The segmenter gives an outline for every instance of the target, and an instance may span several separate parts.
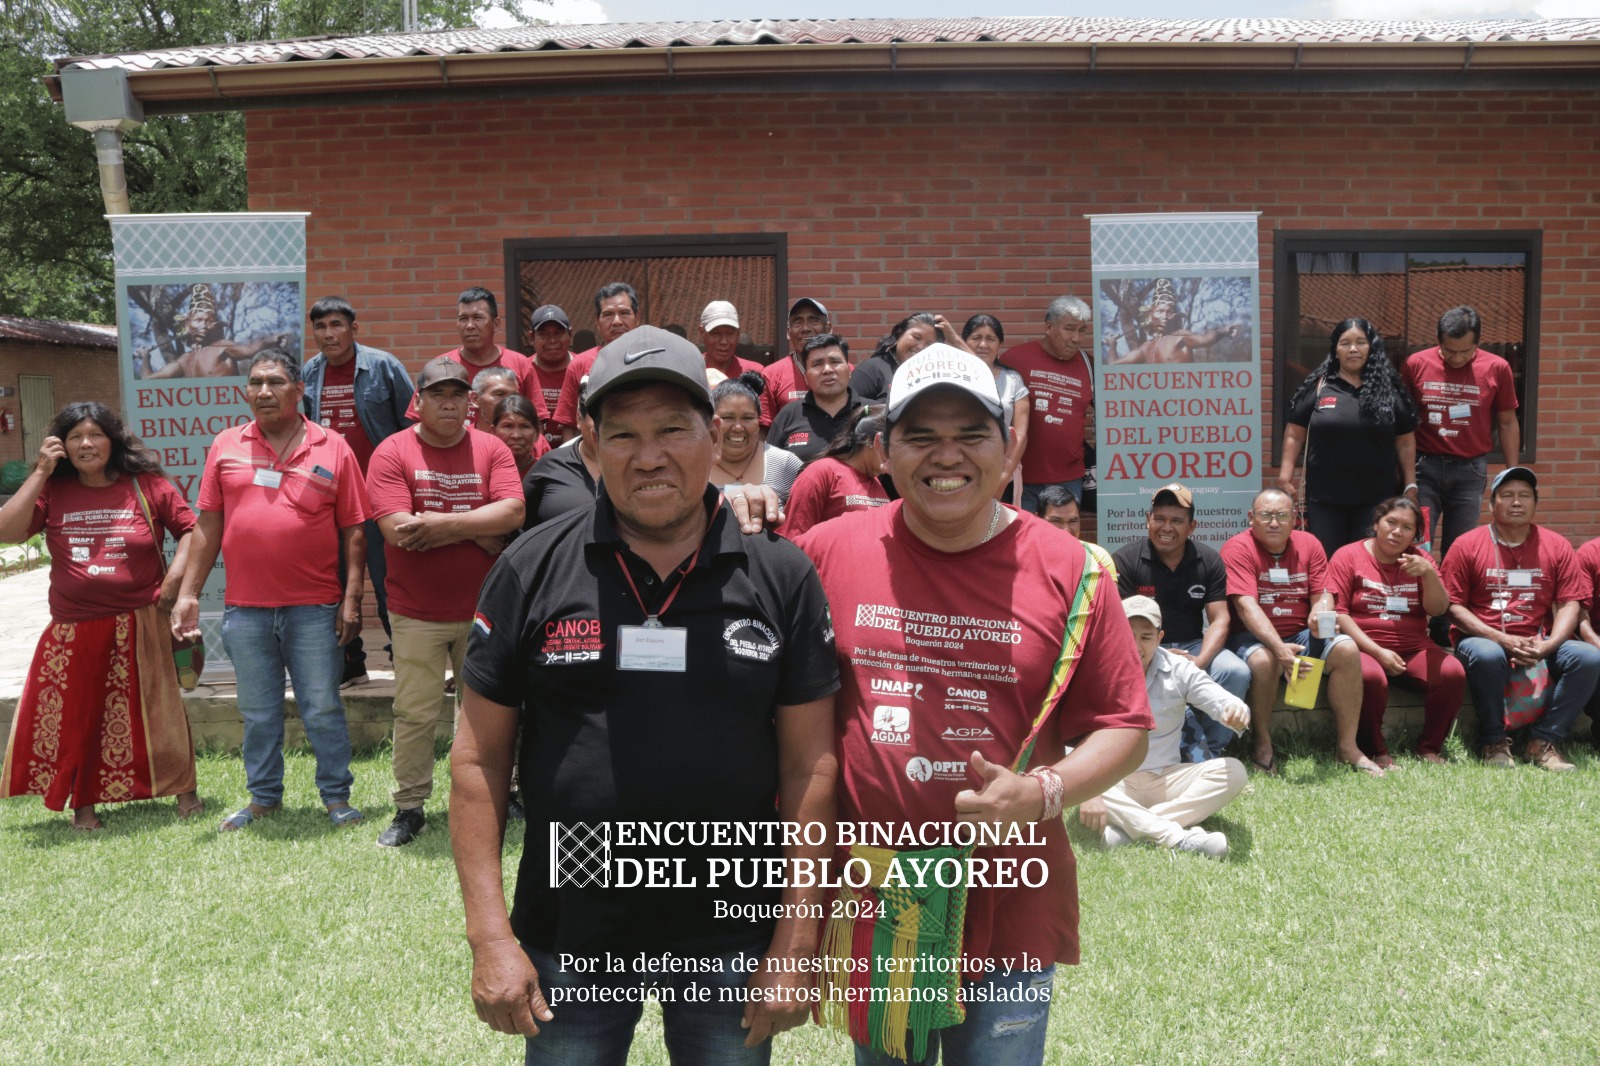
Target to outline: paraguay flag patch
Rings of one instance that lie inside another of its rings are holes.
[[[487,640],[492,634],[493,626],[489,619],[482,613],[476,613],[474,617],[473,626],[474,631]]]

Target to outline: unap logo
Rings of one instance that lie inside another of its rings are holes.
[[[907,681],[878,678],[872,678],[871,683],[871,692],[875,694],[882,694],[905,697],[915,700],[920,699],[922,694],[923,684]]]

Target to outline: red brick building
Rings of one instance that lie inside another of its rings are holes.
[[[1436,314],[1460,299],[1478,300],[1486,319],[1485,344],[1513,359],[1525,399],[1525,454],[1545,477],[1543,517],[1580,541],[1600,533],[1594,500],[1600,477],[1600,370],[1591,368],[1600,265],[1600,20],[1480,23],[1156,22],[1147,20],[966,19],[605,25],[307,40],[77,60],[59,65],[122,66],[147,113],[242,107],[247,113],[251,208],[309,211],[309,295],[342,292],[359,307],[364,337],[412,363],[453,345],[453,295],[478,282],[510,294],[508,322],[546,298],[564,303],[579,329],[592,324],[587,298],[598,278],[640,281],[652,322],[687,324],[704,300],[730,296],[746,308],[751,346],[770,353],[786,299],[817,295],[858,350],[910,311],[998,314],[1017,342],[1037,335],[1046,302],[1063,292],[1089,297],[1088,213],[1260,210],[1264,438],[1275,442],[1282,395],[1327,348],[1327,319],[1359,314],[1379,323],[1400,355],[1432,344]]]
[[[0,415],[0,464],[16,460],[32,462],[55,414],[69,402],[96,401],[116,409],[120,407],[116,330],[110,327],[0,315]]]

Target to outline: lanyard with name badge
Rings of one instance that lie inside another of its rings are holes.
[[[638,590],[620,550],[615,555],[631,593],[647,618],[641,626],[618,626],[617,665],[618,670],[686,673],[687,628],[681,627],[666,627],[659,619],[671,605],[695,566],[699,552],[698,548],[687,565],[680,572],[680,578],[656,612],[650,612]]]

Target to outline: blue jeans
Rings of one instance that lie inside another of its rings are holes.
[[[1233,730],[1206,714],[1189,707],[1186,711],[1180,746],[1183,761],[1198,763],[1221,757],[1223,750],[1235,737]],[[1251,676],[1248,665],[1238,656],[1225,648],[1216,654],[1206,672],[1216,682],[1242,702],[1247,703]],[[1202,646],[1202,639],[1186,642],[1169,642],[1163,646],[1197,656]]]
[[[335,627],[337,604],[275,608],[225,607],[222,624],[223,644],[235,668],[239,709],[244,722],[242,752],[252,802],[265,807],[279,806],[283,798],[285,668],[293,684],[299,715],[316,759],[316,785],[324,805],[348,802],[353,776],[350,771],[351,743],[339,689],[343,661]]]
[[[926,1056],[911,1061],[909,1066],[928,1066],[939,1061],[942,1049],[944,1066],[1038,1066],[1042,1063],[1049,1019],[1050,997],[1055,969],[1053,965],[1038,971],[1015,971],[1003,977],[1000,970],[983,980],[963,986],[968,995],[965,1021],[958,1025],[931,1032]],[[908,1066],[900,1060],[858,1045],[854,1046],[856,1066]],[[972,995],[993,994],[993,1000],[976,1000]]]
[[[743,997],[729,996],[725,1002],[723,989],[743,989],[765,953],[765,946],[721,955],[722,972],[646,974],[564,971],[557,958],[525,944],[524,949],[538,973],[541,989],[555,1019],[540,1025],[540,1035],[526,1039],[525,1066],[625,1066],[646,990],[653,989],[663,1014],[663,1034],[673,1066],[766,1066],[770,1061],[772,1040],[752,1049],[743,1046],[747,1031],[740,1027],[744,1009]],[[586,989],[628,990],[623,1001],[599,1002],[576,999]],[[709,999],[690,998],[692,987],[709,991]],[[637,954],[626,955],[629,966]]]
[[[1477,526],[1486,483],[1487,455],[1469,459],[1426,454],[1418,454],[1416,464],[1419,504],[1428,510],[1431,524],[1430,533],[1440,546],[1434,558],[1442,559],[1456,538]]]
[[[1081,505],[1083,497],[1083,478],[1070,481],[1051,483],[1024,483],[1020,509],[1029,514],[1036,514],[1038,496],[1041,491],[1053,484],[1066,488]]]
[[[1552,683],[1547,699],[1545,714],[1529,728],[1530,737],[1553,743],[1564,742],[1600,680],[1600,650],[1578,640],[1567,640],[1547,659]],[[1456,651],[1466,670],[1467,683],[1479,720],[1479,746],[1486,746],[1506,737],[1504,719],[1504,691],[1512,666],[1504,649],[1496,642],[1486,638],[1470,637],[1459,641]]]

